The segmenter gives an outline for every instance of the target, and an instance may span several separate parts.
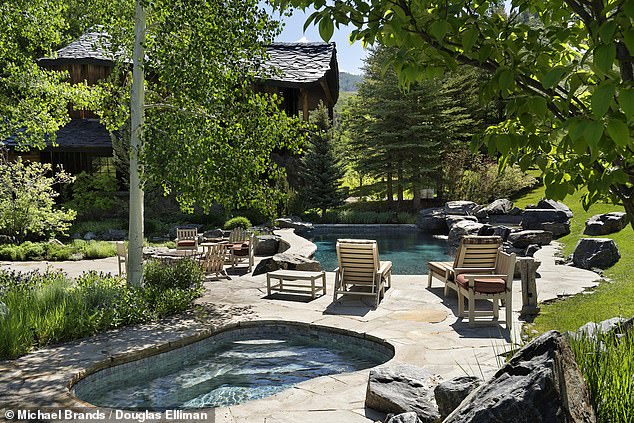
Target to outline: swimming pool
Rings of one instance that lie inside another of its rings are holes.
[[[337,267],[337,260],[335,247],[337,239],[343,238],[370,239],[375,239],[378,243],[380,259],[392,261],[394,274],[427,274],[427,262],[432,261],[452,261],[453,259],[446,241],[421,232],[415,226],[393,225],[361,225],[355,226],[347,225],[343,226],[335,225],[318,225],[311,231],[301,235],[316,244],[317,248],[314,259],[320,262],[323,270],[332,271]]]
[[[95,372],[78,381],[71,389],[79,399],[97,406],[133,410],[197,409],[232,405],[273,395],[299,383],[316,377],[365,369],[384,363],[394,356],[394,348],[386,342],[364,334],[293,322],[260,322],[254,321],[213,335],[198,342],[145,358]]]

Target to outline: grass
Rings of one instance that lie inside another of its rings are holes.
[[[24,274],[17,272],[0,271],[0,350],[0,360],[19,357],[35,349],[57,343],[85,337],[108,329],[150,321],[187,310],[202,292],[203,272],[198,263],[190,260],[182,260],[176,265],[170,266],[155,262],[146,265],[144,288],[129,287],[122,278],[92,272],[84,274],[74,281],[61,272],[49,272],[42,274],[35,272]]]
[[[589,321],[600,321],[617,316],[629,317],[634,315],[634,282],[631,277],[634,273],[634,232],[629,225],[619,232],[601,237],[615,240],[621,254],[621,259],[612,267],[604,271],[605,277],[610,279],[610,282],[603,281],[591,294],[573,296],[564,300],[558,300],[548,304],[541,305],[541,312],[530,327],[540,333],[552,329],[561,331],[574,330]],[[623,211],[622,207],[609,204],[595,204],[586,212],[581,205],[581,197],[583,193],[577,193],[566,198],[565,202],[575,214],[571,220],[571,233],[557,240],[564,244],[562,253],[566,256],[572,253],[579,239],[587,236],[583,234],[586,219],[596,214],[605,213],[613,211]],[[539,187],[514,202],[520,208],[530,203],[534,204],[544,196],[544,187]]]
[[[104,241],[94,241],[74,240],[69,244],[65,244],[42,242],[27,242],[17,245],[10,244],[4,245],[0,245],[0,260],[20,261],[39,260],[59,261],[89,259],[95,259],[116,256],[116,248],[113,243]]]
[[[598,422],[634,422],[632,411],[634,407],[633,383],[632,376],[634,372],[634,336],[631,334],[621,337],[612,333],[607,334],[600,334],[595,338],[585,337],[571,340],[571,346],[577,362],[587,381]]]

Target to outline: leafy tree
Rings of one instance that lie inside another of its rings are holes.
[[[321,209],[322,219],[325,215],[327,208],[342,205],[347,195],[347,190],[340,188],[340,182],[345,173],[341,163],[335,154],[333,142],[333,132],[325,105],[321,104],[313,115],[314,127],[309,136],[309,142],[306,153],[302,160],[300,174],[304,183],[303,196],[309,208],[315,207]]]
[[[265,45],[271,43],[278,31],[278,23],[271,20],[255,0],[242,1],[162,0],[147,3],[137,0],[133,31],[124,32],[119,38],[115,28],[131,28],[132,20],[126,19],[108,23],[109,33],[113,35],[113,44],[127,46],[127,51],[133,50],[133,67],[130,116],[130,205],[129,282],[139,285],[142,274],[143,179],[161,185],[166,193],[174,193],[182,208],[187,211],[197,205],[207,212],[215,202],[235,208],[249,204],[270,212],[281,197],[277,188],[284,175],[283,170],[270,163],[270,154],[276,148],[296,149],[301,139],[295,131],[295,121],[279,111],[277,97],[256,92],[252,89],[255,78],[264,76]],[[114,113],[113,127],[123,126],[125,116]],[[135,33],[134,48],[130,49],[125,33]]]
[[[454,70],[458,63],[473,65],[491,73],[493,77],[481,90],[490,97],[501,96],[507,99],[504,111],[506,119],[499,124],[489,127],[480,139],[491,151],[502,154],[501,166],[516,161],[524,170],[535,163],[543,173],[547,196],[558,200],[585,186],[589,190],[583,197],[584,208],[605,197],[623,204],[634,226],[634,162],[632,132],[634,120],[634,1],[556,0],[511,0],[509,15],[500,8],[498,1],[462,0],[439,2],[430,0],[390,1],[343,0],[332,3],[314,0],[276,0],[277,6],[318,7],[306,22],[318,24],[322,38],[329,40],[337,23],[357,26],[350,38],[369,44],[377,43],[398,48],[398,53],[391,61],[402,82],[411,82],[439,74],[446,66]]]
[[[59,195],[54,188],[57,184],[71,183],[74,179],[61,170],[51,176],[51,165],[36,162],[24,163],[20,157],[15,161],[11,162],[0,160],[0,233],[13,237],[20,242],[29,239],[35,239],[45,237],[53,237],[59,234],[65,235],[76,216],[75,210],[56,209],[55,204],[55,198]]]

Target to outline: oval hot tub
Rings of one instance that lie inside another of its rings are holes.
[[[249,322],[214,334],[197,342],[149,357],[97,371],[78,381],[72,388],[73,394],[80,399],[97,406],[120,409],[155,410],[207,408],[232,405],[273,395],[298,383],[317,377],[366,369],[384,363],[393,357],[394,349],[388,342],[367,335],[321,326],[284,322]]]

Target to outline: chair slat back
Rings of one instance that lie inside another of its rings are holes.
[[[235,228],[230,232],[229,239],[229,243],[242,243],[248,240],[249,239],[249,235],[247,231],[245,229],[238,227],[239,228]]]
[[[198,236],[197,229],[183,228],[184,229],[177,228],[177,240],[193,240],[197,239]]]
[[[495,273],[501,275],[506,275],[506,283],[508,289],[511,286],[515,269],[516,258],[516,254],[509,254],[499,250],[497,263],[495,269]]]
[[[124,242],[119,241],[119,242],[116,243],[116,248],[117,256],[124,259],[127,257],[127,250],[126,246]]]
[[[343,282],[361,285],[373,285],[379,268],[378,246],[375,240],[359,240],[341,239],[337,241],[336,248],[339,267],[341,271]]]
[[[206,272],[211,273],[218,273],[223,271],[224,267],[225,260],[226,254],[226,244],[218,244],[210,246],[205,256],[204,261],[204,268]]]
[[[453,268],[495,268],[498,256],[498,251],[501,245],[501,238],[496,236],[468,236],[462,238],[456,256]]]

